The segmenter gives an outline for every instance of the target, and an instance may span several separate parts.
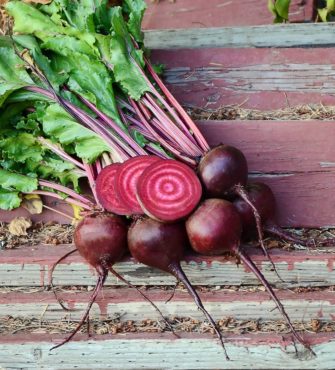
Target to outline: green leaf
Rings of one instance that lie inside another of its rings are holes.
[[[268,0],[268,5],[267,3],[268,9],[274,16],[277,16],[277,12],[273,1],[275,0]]]
[[[135,50],[132,44],[131,39],[122,15],[121,8],[117,7],[114,10],[112,19],[113,31],[113,35],[111,39],[110,50],[111,48],[111,63],[113,66],[113,70],[116,81],[120,84],[123,90],[131,97],[137,101],[145,92],[150,90],[150,88],[136,64],[143,66],[143,52],[140,50]]]
[[[62,108],[55,104],[54,104],[47,107],[43,121],[43,129],[46,134],[63,145],[70,145],[74,147],[75,152],[79,158],[83,159],[85,162],[92,163],[104,152],[109,152],[110,150],[109,146],[97,135],[90,130],[75,122]]]
[[[275,8],[278,15],[285,20],[288,20],[289,18],[289,8],[291,0],[276,0],[275,4]]]
[[[39,143],[37,143],[35,138],[33,135],[26,133],[21,133],[19,134],[0,141],[0,148],[2,151],[2,155],[9,159],[15,160],[17,162],[24,162],[28,159],[38,162],[38,161],[42,160],[42,149]]]
[[[115,101],[114,92],[112,86],[112,80],[108,71],[103,63],[86,55],[72,52],[71,54],[66,57],[59,55],[53,57],[53,68],[58,74],[63,73],[70,77],[67,83],[71,90],[81,95],[97,106],[99,110],[100,110],[113,119],[120,127],[124,127],[119,117]]]
[[[36,178],[34,178],[5,170],[4,169],[0,169],[0,185],[3,189],[10,190],[16,190],[22,192],[31,192],[37,189],[38,183]]]
[[[11,191],[4,189],[0,189],[0,209],[7,210],[11,210],[19,207],[21,203],[22,200],[19,194],[19,192]]]
[[[93,34],[79,30],[73,27],[66,26],[62,26],[52,21],[51,17],[43,13],[33,6],[21,1],[11,1],[6,4],[6,10],[14,19],[14,31],[23,34],[33,34],[45,42],[50,41],[55,38],[61,36],[71,36],[80,40],[83,47],[83,49],[87,43],[92,48],[94,48],[95,38]],[[28,18],[30,22],[26,22]]]
[[[323,22],[327,22],[328,13],[328,9],[326,8],[322,8],[324,9],[318,9],[318,14],[321,19]]]
[[[129,17],[127,24],[128,29],[129,31],[133,36],[137,42],[143,42],[144,36],[143,32],[141,30],[141,26],[145,10],[146,10],[146,5],[144,1],[142,0],[125,0],[126,10],[129,14],[128,13]]]

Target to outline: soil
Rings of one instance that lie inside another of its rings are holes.
[[[335,107],[331,106],[326,107],[321,104],[306,104],[293,107],[288,107],[284,109],[265,111],[244,108],[240,105],[225,106],[219,109],[213,110],[208,110],[197,108],[187,110],[194,120],[333,120],[335,117]]]

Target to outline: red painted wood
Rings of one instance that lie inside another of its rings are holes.
[[[61,245],[55,246],[39,245],[34,247],[24,246],[19,248],[6,250],[0,250],[0,264],[17,264],[21,265],[34,264],[40,264],[42,269],[45,266],[52,266],[55,261],[61,256],[74,248],[72,245]],[[271,249],[271,258],[275,263],[284,262],[289,266],[306,261],[326,262],[329,266],[331,272],[335,261],[335,255],[327,252],[311,253],[306,253],[306,251],[287,251],[280,249]],[[192,262],[211,265],[214,262],[221,262],[219,263],[231,262],[236,263],[236,257],[227,255],[219,256],[203,256],[192,254],[188,254],[185,258],[186,263]],[[262,261],[266,263],[267,259],[258,248],[249,247],[248,253],[255,263],[261,265]],[[82,257],[78,254],[73,254],[60,264],[85,263]],[[136,261],[128,256],[125,256],[123,261],[130,261],[136,265]]]
[[[179,101],[188,106],[205,107],[209,109],[217,108],[224,105],[239,104],[246,108],[265,109],[277,109],[302,104],[317,103],[321,102],[326,105],[335,105],[334,89],[335,85],[335,74],[333,66],[335,61],[335,49],[327,48],[321,48],[257,49],[253,48],[239,49],[204,49],[169,51],[153,51],[152,60],[166,65],[165,78],[167,85]]]
[[[233,292],[213,291],[211,292],[198,292],[203,302],[231,302],[235,301],[244,302],[259,302],[272,301],[267,292]],[[0,305],[7,304],[22,304],[39,303],[47,304],[58,303],[52,292],[28,293],[12,292],[10,293],[0,293]],[[115,304],[127,302],[143,302],[143,298],[136,292],[132,289],[126,288],[104,288],[103,293],[98,296],[96,300],[98,304],[105,301]],[[297,301],[301,300],[308,301],[326,301],[335,306],[335,292],[324,292],[326,291],[297,293],[289,291],[281,290],[276,292],[277,296],[281,301],[288,300],[292,300]],[[91,295],[91,292],[79,292],[73,293],[61,292],[60,295],[62,300],[67,303],[87,303]],[[144,291],[147,297],[156,302],[165,302],[171,295],[172,288],[168,291],[160,290],[149,290]],[[172,301],[177,302],[182,302],[193,303],[192,299],[187,292],[176,291]]]
[[[143,27],[145,30],[158,29],[199,28],[204,27],[220,27],[249,26],[269,24],[273,23],[273,17],[267,7],[267,1],[251,0],[244,0],[243,3],[235,0],[231,1],[225,0],[212,0],[208,1],[200,0],[178,0],[174,3],[167,0],[162,0],[155,2],[147,0],[148,8],[143,21]],[[313,0],[291,0],[290,14],[289,18],[291,22],[304,22],[313,20]]]

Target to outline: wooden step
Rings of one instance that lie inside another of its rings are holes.
[[[249,254],[272,285],[279,287],[290,287],[307,286],[311,287],[335,285],[335,275],[334,264],[335,258],[334,247],[322,250],[298,251],[271,250],[271,255],[279,273],[286,284],[281,283],[269,264],[259,250],[250,249]],[[31,247],[27,246],[17,249],[0,251],[0,286],[45,286],[49,285],[50,270],[59,257],[74,248],[70,245],[48,246],[40,246]],[[242,265],[237,266],[235,257],[222,256],[210,257],[188,255],[182,265],[186,273],[194,285],[214,286],[235,285],[259,285],[258,281],[251,272]],[[96,280],[93,269],[88,266],[79,255],[75,254],[59,265],[54,272],[54,284],[64,286],[76,285],[80,286],[95,285]],[[126,258],[121,262],[115,265],[115,269],[131,282],[137,285],[175,285],[175,279],[167,274],[134,262],[131,258]],[[110,275],[107,280],[106,285],[124,285]]]
[[[117,369],[121,370],[140,369],[188,369],[292,369],[334,369],[334,346],[335,342],[333,333],[311,334],[305,336],[316,354],[315,358],[298,346],[298,355],[288,336],[261,334],[233,335],[226,338],[226,348],[231,360],[225,361],[222,349],[218,343],[212,336],[204,334],[183,334],[180,339],[176,339],[170,334],[163,334],[129,334],[105,335],[89,339],[84,335],[78,335],[75,340],[56,350],[49,351],[51,347],[60,341],[64,337],[59,335],[32,335],[0,336],[0,365],[7,370],[26,369],[37,369],[64,370],[77,368],[84,369]]]
[[[56,321],[65,320],[76,321],[80,319],[90,298],[90,292],[84,292],[76,290],[60,290],[57,294],[71,311],[64,311],[57,301],[53,293],[45,291],[35,292],[32,288],[16,292],[0,293],[0,317],[12,316],[27,319],[37,319],[45,321]],[[259,291],[229,291],[229,289],[212,290],[207,292],[198,292],[206,308],[215,320],[230,318],[247,321],[252,320],[271,321],[282,320],[282,317],[267,293]],[[110,319],[114,317],[120,317],[122,321],[132,320],[139,321],[148,319],[155,320],[161,319],[158,313],[134,290],[130,288],[117,288],[105,288],[96,301],[90,312],[90,319]],[[335,317],[335,291],[327,290],[297,293],[290,291],[279,291],[277,294],[292,321],[307,323],[314,319],[324,322],[332,322]],[[203,321],[204,319],[202,312],[198,310],[193,301],[185,291],[177,290],[172,300],[165,303],[172,293],[172,289],[166,290],[157,288],[148,290],[142,289],[143,293],[155,303],[165,317],[173,318],[178,317],[190,318]]]
[[[190,49],[157,51],[152,54],[152,61],[166,65],[166,70],[164,76],[168,87],[179,101],[185,105],[212,109],[232,104],[240,105],[245,108],[266,109],[270,110],[303,104],[322,103],[326,105],[335,105],[334,89],[335,85],[335,75],[334,68],[335,48],[265,48],[261,49],[247,48],[229,49],[225,48],[211,49]]]
[[[145,14],[143,24],[143,29],[147,30],[158,29],[169,29],[192,28],[247,26],[269,24],[273,23],[273,15],[269,12],[266,1],[252,0],[245,0],[243,4],[233,1],[211,0],[207,2],[203,0],[184,0],[170,1],[166,0],[156,1],[147,0],[148,9]],[[313,19],[313,0],[293,0],[291,1],[289,18],[290,22],[311,22]]]

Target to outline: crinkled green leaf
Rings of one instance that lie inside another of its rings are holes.
[[[109,146],[97,135],[88,129],[85,128],[73,120],[62,108],[55,104],[49,106],[46,110],[43,120],[43,129],[46,134],[52,138],[54,138],[62,144],[73,146],[77,156],[87,162],[92,163],[104,152],[110,151]]]
[[[12,172],[2,169],[0,169],[0,185],[3,189],[12,190],[16,190],[22,192],[31,192],[37,189],[38,184],[36,178],[31,177]]]
[[[44,74],[51,83],[56,91],[59,91],[59,86],[63,84],[65,79],[63,75],[55,73],[50,66],[50,59],[43,54],[37,41],[33,36],[27,35],[19,35],[14,38],[16,43],[22,47],[29,50],[29,52],[35,63],[38,67]]]
[[[146,80],[139,69],[136,64],[143,66],[143,52],[140,50],[136,50],[132,44],[131,39],[122,15],[121,8],[117,7],[114,10],[112,19],[113,33],[110,46],[111,50],[111,63],[113,66],[113,72],[116,80],[121,86],[124,91],[135,100],[138,100],[145,92],[150,90]]]
[[[93,48],[95,41],[95,36],[89,33],[79,30],[74,27],[62,26],[53,22],[49,16],[43,13],[35,7],[22,1],[11,1],[6,4],[6,10],[14,19],[14,31],[23,34],[31,34],[35,35],[42,40],[46,41],[55,37],[62,35],[72,36],[83,42],[88,44]]]
[[[66,57],[59,55],[53,57],[53,69],[59,73],[63,72],[69,76],[69,80],[67,82],[70,88],[84,97],[94,104],[103,112],[115,121],[123,128],[123,125],[120,119],[116,105],[112,85],[112,79],[104,64],[97,60],[85,55],[72,52],[71,54]]]
[[[19,192],[11,191],[4,189],[0,188],[0,209],[7,210],[11,210],[19,207],[21,203],[22,200],[20,196]]]
[[[129,18],[127,22],[128,29],[129,31],[133,36],[137,42],[143,42],[144,35],[141,29],[142,20],[146,9],[146,5],[144,1],[142,0],[125,0],[124,2],[126,6],[125,7],[126,11],[128,14]]]
[[[19,162],[24,162],[28,159],[32,160],[37,162],[42,160],[42,156],[43,152],[41,147],[33,135],[26,133],[20,133],[20,134],[0,140],[0,149],[2,152],[2,156]]]

